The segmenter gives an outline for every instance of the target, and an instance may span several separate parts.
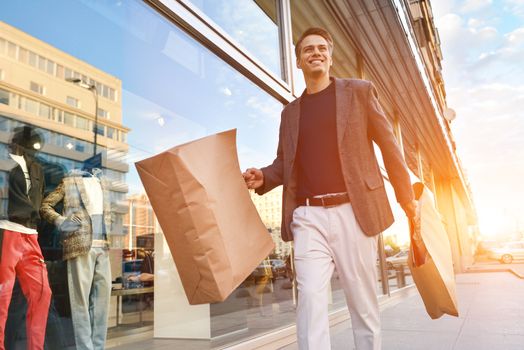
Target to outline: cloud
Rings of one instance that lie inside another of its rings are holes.
[[[506,42],[507,45],[513,47],[522,47],[523,44],[524,46],[524,27],[520,28],[518,28],[515,30],[509,33],[505,34]]]
[[[504,3],[504,10],[518,16],[523,17],[524,17],[524,0],[505,0]]]
[[[492,4],[493,0],[468,0],[460,7],[460,11],[464,13],[468,13],[478,11],[484,9]]]

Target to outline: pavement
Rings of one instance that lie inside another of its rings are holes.
[[[466,273],[456,275],[459,318],[446,315],[437,320],[431,320],[427,314],[419,294],[415,293],[402,299],[397,303],[385,307],[381,313],[383,336],[382,350],[520,350],[524,350],[524,280],[507,271],[497,271],[498,265],[485,264],[481,269],[478,265],[473,270],[477,273]],[[354,349],[350,321],[344,321],[331,328],[332,350]],[[524,264],[513,264],[512,268],[519,272],[524,272]],[[295,343],[279,350],[295,350],[299,348]],[[481,272],[482,268],[486,270],[496,272]]]
[[[381,305],[382,337],[382,350],[524,350],[524,277],[524,263],[518,264],[503,265],[496,262],[481,262],[470,266],[465,273],[456,276],[459,318],[446,315],[436,320],[431,320],[427,314],[420,296],[414,287],[407,287],[406,292]],[[119,345],[113,343],[114,349],[130,350],[155,349],[161,350],[176,349],[195,350],[224,348],[220,342],[198,341],[187,341],[160,339],[138,340],[132,344]],[[346,320],[331,327],[332,350],[344,350],[355,349],[350,321]],[[263,346],[263,350],[298,350],[297,343],[282,347]]]

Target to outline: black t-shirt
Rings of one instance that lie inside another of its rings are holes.
[[[299,137],[297,149],[298,171],[298,185],[297,196],[299,200],[317,195],[331,193],[346,192],[341,166],[337,140],[335,83],[332,81],[327,88],[317,93],[309,95],[304,93],[301,100],[300,110]]]

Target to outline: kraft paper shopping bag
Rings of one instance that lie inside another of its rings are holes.
[[[408,258],[408,264],[413,278],[425,305],[426,310],[432,319],[440,318],[444,313],[458,317],[458,310],[456,298],[456,288],[452,260],[451,249],[448,236],[440,219],[440,215],[434,206],[433,198],[427,188],[421,183],[417,183],[413,186],[420,210],[420,228],[411,225],[411,241],[410,254]]]
[[[230,294],[256,267],[274,248],[274,244],[268,231],[262,222],[251,200],[240,170],[236,148],[236,130],[230,130],[177,146],[155,156],[136,163],[137,170],[166,239],[178,270],[185,292],[190,304],[198,304],[224,301]]]

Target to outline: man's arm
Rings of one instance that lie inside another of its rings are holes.
[[[377,92],[371,82],[368,89],[369,113],[369,129],[370,135],[380,148],[389,179],[394,189],[397,200],[404,210],[409,218],[414,218],[416,215],[416,202],[415,202],[408,169],[399,146],[393,132],[393,129],[379,103]]]
[[[282,118],[279,130],[279,140],[277,150],[277,155],[272,164],[261,169],[251,168],[247,169],[243,174],[244,179],[249,189],[255,189],[256,193],[260,195],[268,192],[283,183],[283,148],[282,144],[283,130],[283,120]]]

